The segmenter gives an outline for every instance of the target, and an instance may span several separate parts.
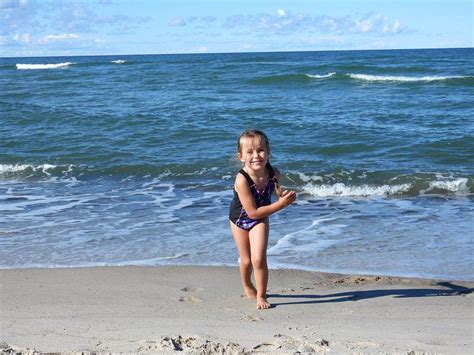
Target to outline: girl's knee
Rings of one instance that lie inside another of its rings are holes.
[[[251,262],[253,267],[259,269],[267,267],[267,263],[266,258],[258,257],[252,257]]]
[[[253,264],[252,263],[250,258],[242,258],[241,256],[240,261],[240,265],[245,267],[249,267]]]

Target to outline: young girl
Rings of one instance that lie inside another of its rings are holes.
[[[297,194],[293,191],[280,191],[278,183],[279,175],[278,170],[272,168],[269,162],[270,150],[268,138],[261,130],[247,130],[241,134],[237,142],[238,158],[243,163],[243,167],[236,176],[234,188],[234,198],[231,204],[229,216],[231,229],[240,257],[240,271],[243,287],[248,298],[257,299],[257,309],[266,309],[271,307],[266,298],[266,294],[268,279],[268,271],[266,254],[269,234],[269,221],[268,216],[286,207],[295,201]],[[271,195],[276,191],[280,198],[272,204]],[[256,289],[251,281],[252,270],[255,271]]]

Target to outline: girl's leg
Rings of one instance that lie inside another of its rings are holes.
[[[266,309],[271,307],[270,303],[267,302],[266,295],[268,280],[267,252],[267,248],[269,232],[269,221],[266,217],[262,222],[258,224],[249,231],[251,258],[252,265],[255,272],[255,277],[257,289],[257,309]]]
[[[238,250],[240,259],[240,273],[243,286],[246,294],[248,298],[255,299],[257,295],[257,291],[251,281],[252,267],[251,261],[250,252],[249,232],[238,227],[234,223],[230,222],[232,234]]]

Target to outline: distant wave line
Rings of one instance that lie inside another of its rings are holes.
[[[469,78],[466,76],[426,76],[420,77],[400,76],[380,75],[358,74],[349,73],[348,76],[353,79],[363,80],[370,81],[393,81],[408,82],[431,81],[439,81],[453,79],[460,79]]]
[[[306,78],[307,80],[316,79],[351,79],[375,82],[379,81],[388,82],[424,82],[443,81],[457,79],[469,79],[474,77],[472,76],[450,75],[437,75],[417,76],[395,75],[378,75],[354,73],[344,73],[330,72],[326,74],[314,74],[306,73],[304,74],[298,73],[282,75],[277,75],[256,79],[256,82],[276,82],[296,80]]]
[[[307,77],[312,78],[319,79],[328,78],[332,77],[336,75],[336,72],[332,72],[327,74],[322,75],[310,74],[306,74]]]
[[[16,64],[16,68],[20,70],[28,70],[47,69],[54,69],[58,68],[67,67],[70,65],[75,64],[71,62],[63,62],[65,63],[47,64]]]

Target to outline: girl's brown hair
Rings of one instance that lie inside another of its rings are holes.
[[[248,129],[243,132],[239,137],[237,141],[237,152],[241,154],[241,140],[244,138],[252,138],[259,137],[264,141],[266,149],[270,152],[270,146],[268,138],[264,132],[260,130],[252,129]]]

